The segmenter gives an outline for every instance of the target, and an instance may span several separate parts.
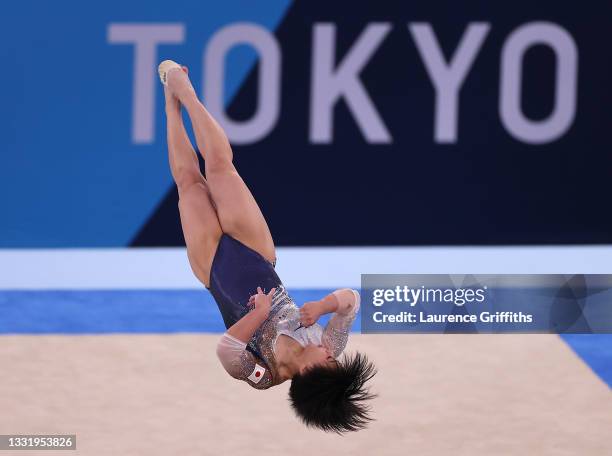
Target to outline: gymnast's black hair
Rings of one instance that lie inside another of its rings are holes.
[[[318,365],[310,368],[292,378],[289,394],[291,406],[302,421],[308,426],[340,434],[350,431],[356,431],[364,428],[372,419],[369,415],[370,408],[364,402],[376,397],[365,388],[366,382],[376,374],[376,369],[366,356],[358,352],[351,356],[345,356],[338,361],[337,367],[322,366]]]

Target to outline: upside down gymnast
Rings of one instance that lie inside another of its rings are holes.
[[[217,303],[227,329],[217,345],[217,355],[229,375],[257,389],[266,389],[291,379],[289,394],[291,406],[306,425],[340,433],[362,429],[371,419],[366,402],[373,397],[364,385],[376,372],[372,364],[360,353],[338,359],[346,345],[350,328],[360,304],[359,293],[349,289],[337,290],[318,301],[306,302],[299,308],[288,294],[275,271],[275,247],[267,224],[255,200],[233,164],[233,153],[225,133],[199,100],[189,79],[187,68],[167,59],[159,65],[159,73],[164,89],[166,104],[168,150],[171,172],[178,189],[180,218],[190,264],[195,275],[209,290]],[[191,121],[198,148],[204,159],[206,178],[201,174],[197,156],[184,127],[180,108],[185,107]],[[324,330],[317,322],[320,315],[333,313]]]

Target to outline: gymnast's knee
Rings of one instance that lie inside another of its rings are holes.
[[[206,186],[206,182],[199,170],[183,169],[184,170],[179,170],[175,173],[174,178],[179,194],[180,195],[188,191],[192,187],[199,184]]]

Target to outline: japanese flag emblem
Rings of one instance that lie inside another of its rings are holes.
[[[248,377],[248,379],[252,382],[256,384],[263,378],[265,372],[265,368],[256,363],[253,371]]]

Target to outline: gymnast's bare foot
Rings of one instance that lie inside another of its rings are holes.
[[[180,112],[181,104],[179,100],[172,92],[168,85],[163,85],[166,104],[166,113],[175,112]],[[185,74],[188,74],[188,69],[185,65],[181,67]]]
[[[166,89],[176,98],[184,104],[195,95],[195,90],[188,76],[188,71],[187,67],[183,66],[180,68],[184,71],[178,71],[178,68],[173,68],[168,71],[167,76],[167,82]]]

